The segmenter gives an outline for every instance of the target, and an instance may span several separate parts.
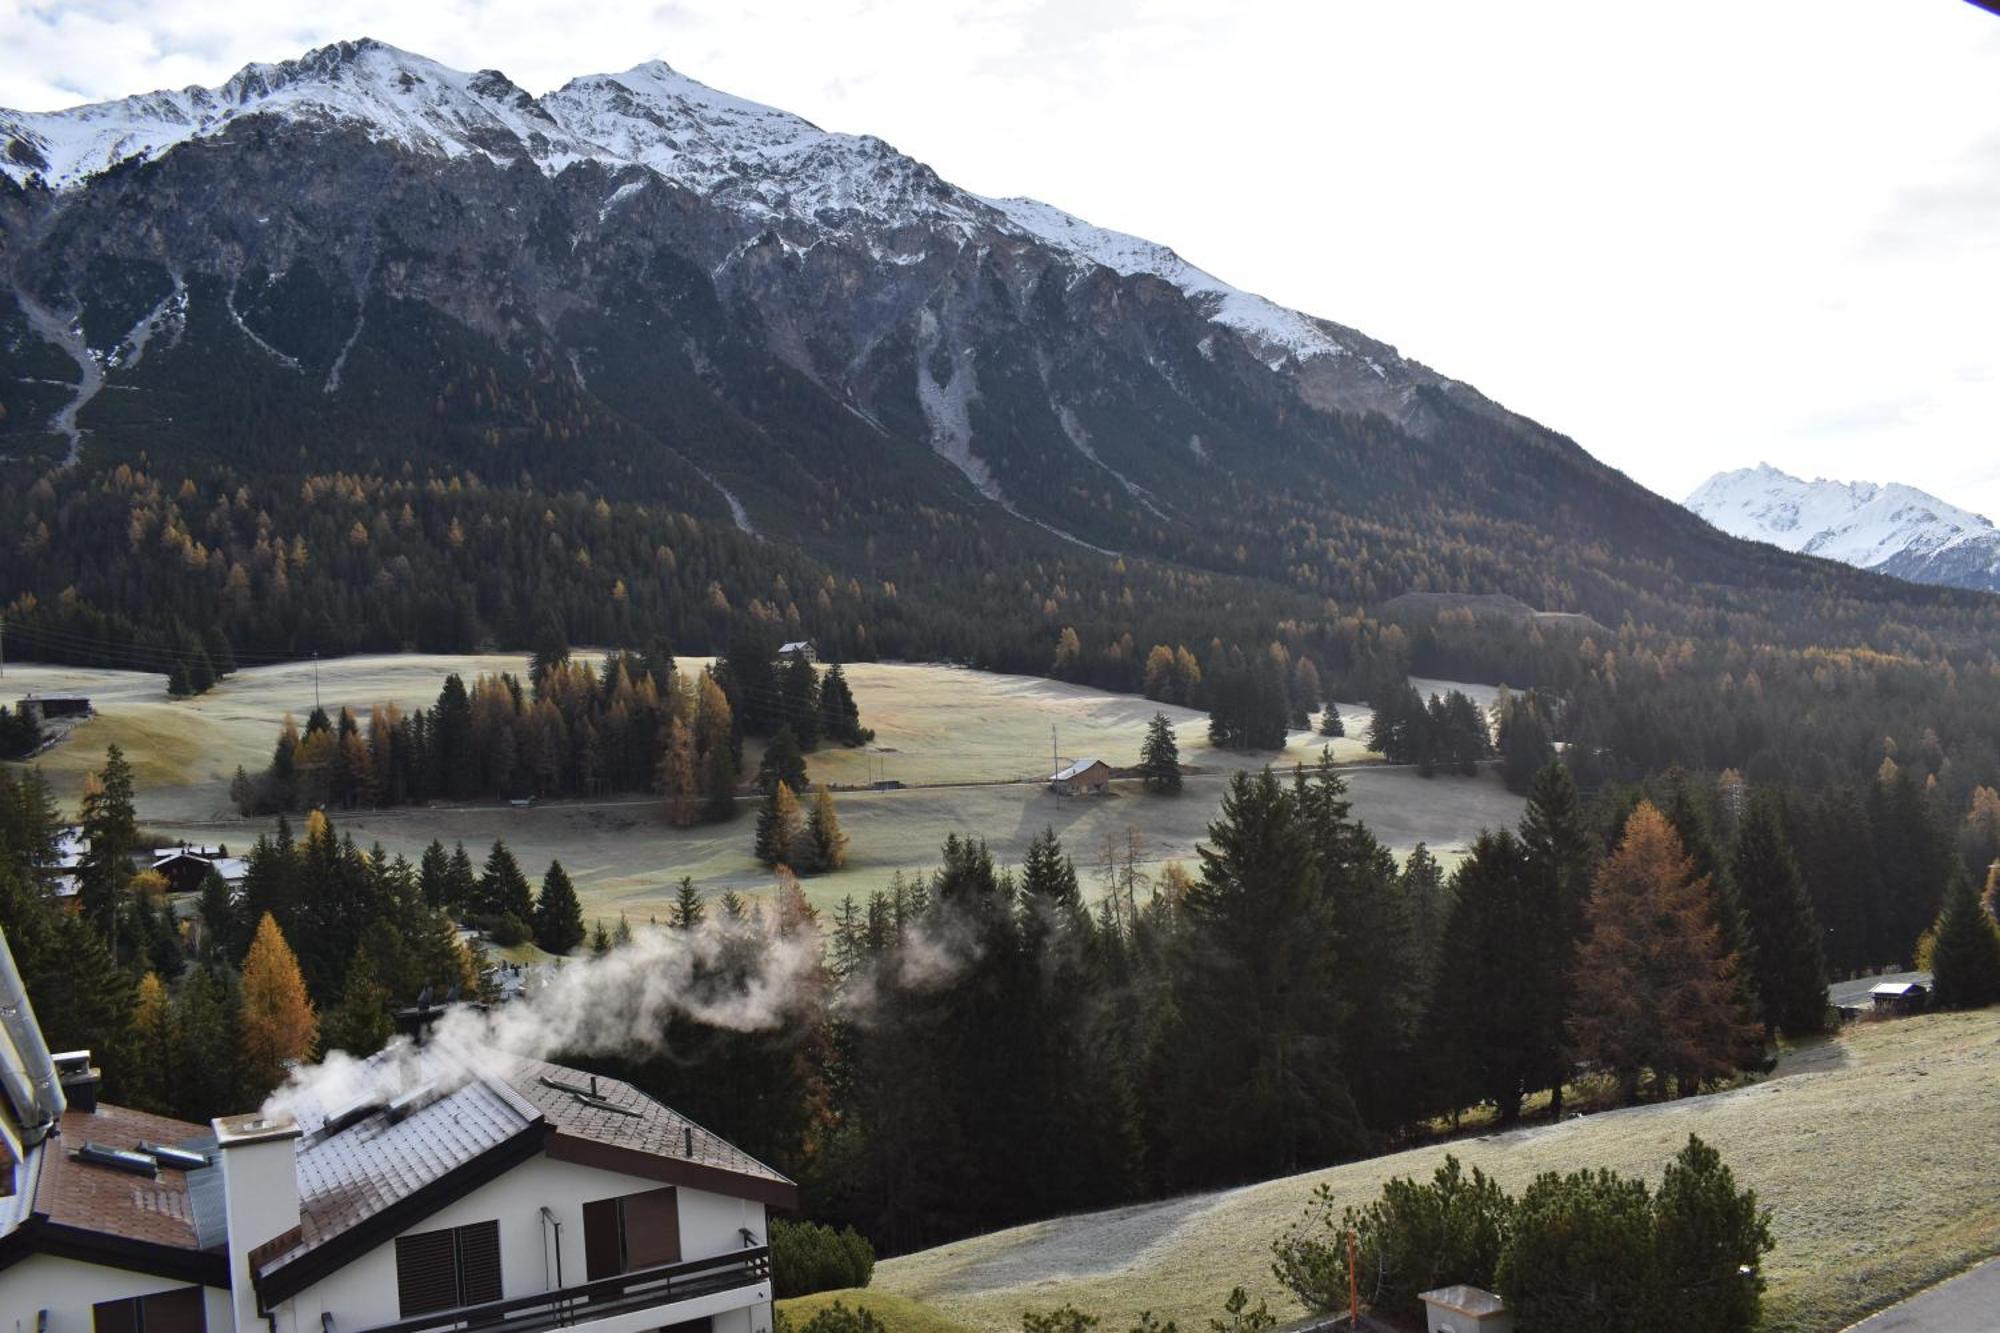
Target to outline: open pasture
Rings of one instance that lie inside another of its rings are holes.
[[[1284,753],[1236,754],[1209,747],[1204,714],[1063,683],[931,664],[863,663],[845,668],[874,743],[860,749],[823,749],[807,757],[810,776],[841,788],[837,806],[853,847],[845,871],[806,882],[809,895],[824,908],[935,864],[940,843],[951,833],[985,837],[1002,863],[1017,863],[1042,827],[1055,827],[1088,882],[1108,843],[1124,847],[1135,828],[1147,874],[1172,860],[1191,861],[1234,770],[1315,762],[1325,745],[1342,764],[1367,764],[1365,707],[1342,706],[1349,737],[1333,741],[1297,731]],[[36,691],[89,691],[99,712],[35,762],[69,809],[110,743],[121,745],[136,769],[140,821],[158,833],[240,848],[269,825],[237,817],[227,791],[236,767],[262,768],[286,712],[302,719],[314,704],[314,665],[309,662],[243,669],[197,700],[170,700],[157,674],[11,665],[5,697]],[[575,878],[589,916],[646,918],[663,910],[683,874],[709,890],[762,891],[771,881],[751,856],[751,805],[733,823],[674,830],[648,795],[632,794],[591,801],[546,802],[526,810],[495,804],[337,812],[335,824],[361,842],[416,857],[433,838],[465,842],[477,857],[495,839],[505,839],[534,874],[558,858]],[[1515,821],[1521,804],[1492,777],[1421,779],[1411,770],[1373,765],[1347,774],[1356,814],[1399,853],[1425,841],[1448,862],[1481,828]],[[523,657],[383,655],[320,662],[318,696],[328,711],[389,701],[411,710],[431,703],[446,674],[524,670]],[[1062,761],[1095,756],[1121,769],[1136,764],[1146,724],[1157,710],[1173,718],[1188,776],[1180,797],[1148,796],[1137,781],[1120,780],[1106,798],[1059,798],[1039,781],[1051,770],[1051,733]],[[746,767],[754,768],[761,747],[746,746]]]

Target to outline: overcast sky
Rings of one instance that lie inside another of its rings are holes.
[[[0,1],[0,106],[41,110],[166,86],[219,83],[247,61],[283,59],[333,39],[370,35],[466,69],[496,66],[533,92],[656,57],[711,85],[794,111],[829,129],[875,133],[979,193],[1033,195],[1094,221],[1161,241],[1230,282],[1361,329],[1549,425],[1676,500],[1713,471],[1766,460],[1801,475],[1907,481],[2000,519],[2000,19],[1960,0],[1710,0],[1668,7],[1563,2],[1276,0],[678,0],[319,0],[310,6],[166,0]]]

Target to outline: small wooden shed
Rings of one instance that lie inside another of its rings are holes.
[[[1870,996],[1874,1011],[1899,1016],[1924,1012],[1928,1004],[1928,988],[1916,981],[1880,983],[1871,989]]]
[[[1059,794],[1068,796],[1108,794],[1111,771],[1109,765],[1100,759],[1085,757],[1051,775],[1048,781],[1051,788]]]

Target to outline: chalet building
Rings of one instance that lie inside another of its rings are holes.
[[[802,659],[809,663],[817,664],[818,660],[815,643],[811,640],[802,640],[783,643],[777,651],[777,661],[782,664],[798,659]]]
[[[228,1116],[203,1127],[97,1102],[88,1054],[50,1055],[2,939],[0,946],[0,1326],[0,1333],[413,1333],[493,1326],[524,1333],[562,1327],[589,1333],[771,1333],[768,1211],[796,1207],[797,1188],[783,1176],[626,1084],[539,1061],[422,1047],[413,1082],[391,1083],[392,1065],[377,1065],[390,1094],[322,1114]]]
[[[1929,989],[1921,983],[1910,981],[1877,983],[1869,992],[1873,1010],[1877,1013],[1898,1016],[1923,1013],[1928,1006]]]
[[[1108,795],[1111,770],[1108,764],[1097,758],[1087,758],[1079,760],[1051,775],[1047,780],[1051,789],[1061,796]]]
[[[51,719],[64,718],[89,717],[93,711],[90,696],[78,693],[31,694],[21,699],[16,710],[18,714],[29,717],[38,725]]]
[[[165,878],[170,893],[190,893],[198,891],[211,871],[219,875],[234,893],[246,878],[248,866],[246,859],[225,855],[223,847],[183,846],[163,849],[150,854],[148,868]]]

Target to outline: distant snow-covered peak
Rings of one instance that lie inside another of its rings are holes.
[[[1687,498],[1685,506],[1724,532],[1806,554],[1821,556],[1865,568],[1905,565],[1974,547],[2000,554],[2000,533],[1989,520],[1908,485],[1798,478],[1766,464],[1713,475]]]

